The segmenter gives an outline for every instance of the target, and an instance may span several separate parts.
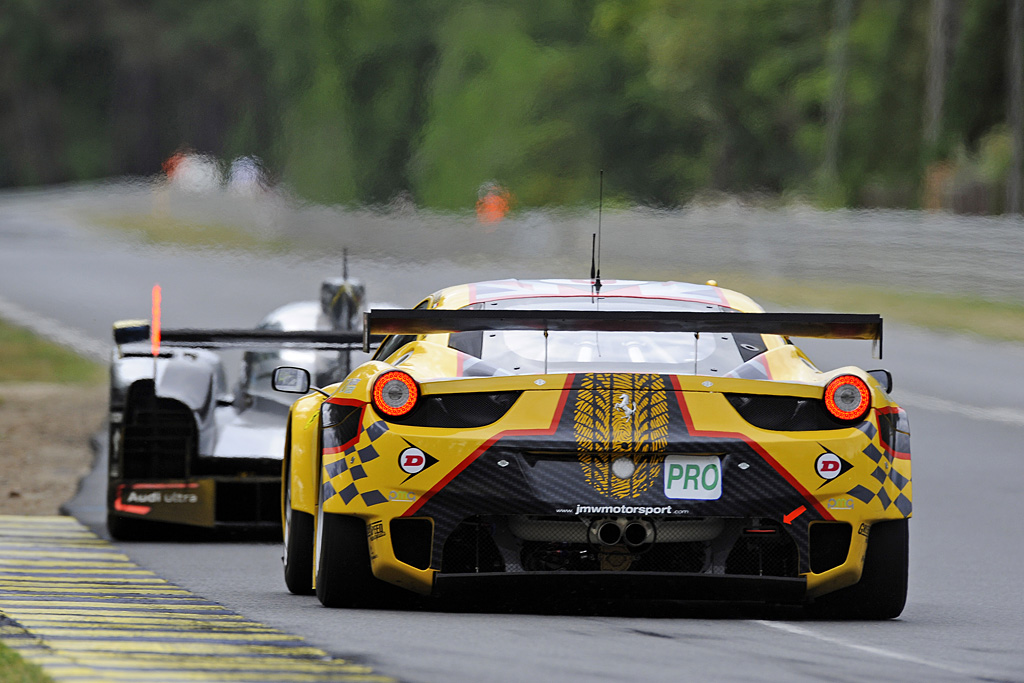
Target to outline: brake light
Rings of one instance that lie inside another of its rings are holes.
[[[837,418],[846,421],[856,420],[863,417],[870,406],[871,396],[867,384],[861,379],[854,375],[842,375],[833,379],[825,388],[824,399],[828,412]]]
[[[397,417],[406,415],[415,407],[419,394],[418,385],[412,377],[402,371],[390,371],[381,375],[375,382],[373,392],[373,403],[375,408],[386,416]]]

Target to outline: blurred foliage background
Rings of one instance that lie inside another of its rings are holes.
[[[0,187],[35,185],[127,175],[154,175],[169,156],[184,149],[211,155],[225,165],[242,156],[259,157],[273,178],[301,196],[325,203],[387,204],[396,200],[439,209],[471,209],[484,182],[497,182],[512,192],[519,206],[593,205],[599,169],[605,169],[605,193],[622,202],[676,207],[712,192],[832,206],[942,208],[969,213],[1019,212],[1021,0],[926,1],[856,0],[525,0],[515,3],[479,0],[0,0]]]

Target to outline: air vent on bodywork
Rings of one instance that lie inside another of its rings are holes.
[[[321,404],[321,417],[322,427],[330,433],[330,437],[326,437],[324,443],[325,447],[338,446],[348,443],[357,435],[360,424],[359,418],[362,408],[357,406],[328,403]]]
[[[397,518],[390,521],[391,542],[396,559],[419,569],[427,569],[430,565],[433,536],[433,524],[430,519],[418,518]]]
[[[788,396],[775,396],[730,394],[725,397],[742,417],[751,424],[761,429],[779,431],[805,431],[841,429],[851,427],[851,422],[839,420],[828,413],[821,400]]]
[[[809,555],[811,572],[820,573],[838,566],[845,562],[849,553],[852,535],[852,526],[844,522],[815,522],[810,525],[809,532]]]
[[[399,418],[386,418],[391,422],[412,426],[448,428],[468,428],[479,427],[491,424],[503,417],[521,395],[520,390],[509,392],[440,394],[421,397],[419,405],[409,415]]]
[[[142,380],[134,383],[129,390],[125,419],[122,462],[124,478],[181,478],[189,475],[190,466],[197,450],[197,431],[192,412],[186,405],[176,400],[156,397],[153,380]]]

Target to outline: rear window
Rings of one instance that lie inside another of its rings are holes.
[[[695,334],[686,332],[642,332],[550,331],[546,342],[543,332],[528,330],[453,333],[448,340],[451,347],[479,358],[508,374],[536,374],[545,372],[545,355],[547,372],[608,372],[724,375],[741,364],[754,353],[763,351],[760,338],[753,345],[745,334],[742,349],[732,334],[710,333]],[[540,298],[507,300],[474,305],[473,308],[513,310],[562,310],[727,312],[733,310],[716,305],[672,300],[617,297],[544,297]]]

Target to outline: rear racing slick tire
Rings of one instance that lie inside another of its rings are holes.
[[[908,581],[909,539],[908,518],[875,523],[871,526],[864,566],[860,581],[856,584],[818,598],[808,605],[808,612],[814,617],[826,619],[884,620],[899,617],[905,605]]]
[[[372,572],[370,561],[366,524],[361,518],[321,512],[318,533],[320,540],[316,578],[316,596],[325,607],[382,607],[390,605],[399,600],[404,590],[377,579]]]
[[[310,595],[314,593],[313,584],[313,553],[314,519],[312,514],[296,510],[291,507],[291,499],[290,472],[286,465],[283,485],[284,489],[283,503],[284,511],[284,554],[283,559],[285,583],[290,592],[297,595]]]

